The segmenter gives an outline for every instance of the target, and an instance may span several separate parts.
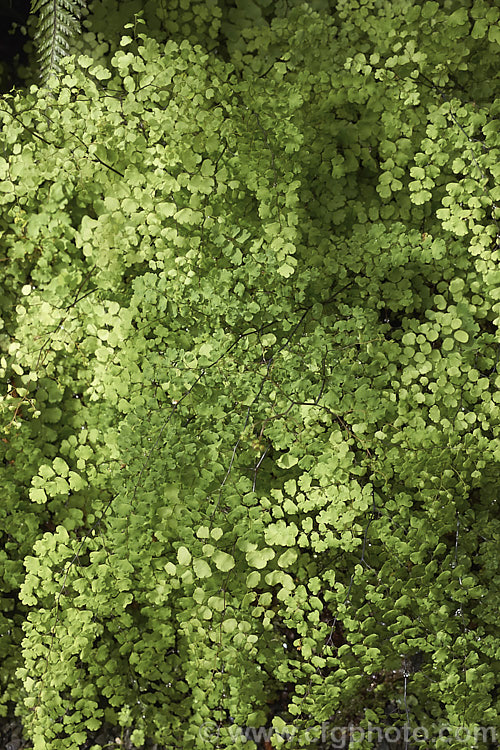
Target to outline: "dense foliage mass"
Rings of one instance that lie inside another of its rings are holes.
[[[104,724],[131,728],[136,747],[149,738],[169,748],[233,748],[235,727],[275,727],[274,747],[318,748],[310,727],[358,725],[467,728],[476,747],[487,747],[476,728],[499,726],[499,536],[498,489],[500,446],[499,113],[500,13],[490,2],[412,2],[405,0],[303,4],[248,2],[227,15],[223,2],[171,2],[167,44],[133,27],[112,56],[101,50],[69,62],[57,86],[1,97],[2,155],[0,159],[1,263],[6,293],[0,298],[2,406],[1,603],[1,711],[17,710],[36,749],[79,748]],[[462,739],[437,738],[432,747],[464,748]]]

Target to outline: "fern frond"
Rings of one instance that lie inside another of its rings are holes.
[[[34,40],[37,51],[39,66],[39,77],[41,82],[45,83],[51,73],[57,73],[61,71],[60,60],[71,53],[71,40],[79,33],[82,14],[87,5],[86,0],[32,0],[30,11],[31,15],[38,14],[38,20]]]

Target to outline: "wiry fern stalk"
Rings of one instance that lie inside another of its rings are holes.
[[[40,67],[39,76],[42,83],[46,82],[50,74],[60,72],[60,62],[62,58],[70,54],[71,39],[79,32],[82,13],[86,6],[85,0],[32,0],[31,14],[38,14],[39,18],[34,40],[37,50]]]

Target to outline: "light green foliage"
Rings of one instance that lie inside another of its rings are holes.
[[[36,748],[77,748],[103,723],[132,727],[138,746],[148,737],[170,748],[232,747],[231,725],[295,727],[287,747],[316,748],[297,731],[333,718],[336,726],[366,722],[403,726],[498,726],[499,519],[497,493],[500,451],[499,296],[499,103],[494,85],[500,58],[496,10],[487,3],[388,2],[278,3],[274,11],[264,0],[239,4],[223,25],[227,55],[218,55],[206,38],[161,44],[146,33],[123,38],[107,69],[88,54],[66,64],[59,88],[6,97],[1,101],[0,231],[6,292],[0,301],[3,453],[1,654],[2,707],[14,700]],[[208,721],[219,722],[219,732],[205,739],[198,728]],[[269,705],[285,694],[280,717]]]

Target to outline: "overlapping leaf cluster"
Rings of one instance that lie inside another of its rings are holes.
[[[494,81],[500,55],[496,10],[487,4],[398,2],[339,2],[328,15],[297,4],[229,39],[230,63],[187,41],[160,46],[146,35],[125,38],[109,70],[85,56],[68,65],[59,87],[1,101],[4,153],[0,163],[2,265],[8,283],[1,304],[3,407],[2,601],[3,703],[16,702],[37,748],[78,748],[104,723],[133,727],[136,746],[149,737],[170,747],[233,747],[235,726],[275,726],[275,746],[316,747],[311,730],[324,722],[404,726],[498,726],[498,581],[499,341],[498,110]]]

